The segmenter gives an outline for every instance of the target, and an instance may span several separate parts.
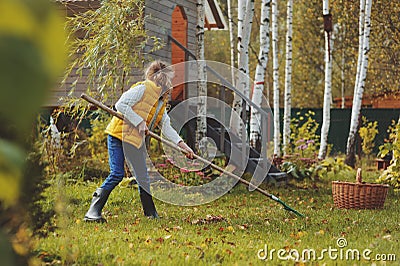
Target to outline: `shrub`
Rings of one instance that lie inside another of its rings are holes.
[[[316,133],[319,125],[313,117],[315,113],[309,110],[304,116],[297,113],[300,117],[292,119],[290,127],[291,128],[290,143],[286,151],[287,156],[284,156],[284,163],[280,166],[281,170],[286,172],[293,178],[299,180],[306,178],[314,179],[315,175],[313,170],[317,161],[317,156],[319,145],[319,137]]]
[[[316,113],[309,111],[303,116],[298,113],[296,114],[301,116],[297,118],[293,118],[290,126],[291,130],[290,139],[290,144],[286,153],[291,155],[298,154],[304,158],[316,158],[318,152],[319,144],[319,137],[316,133],[319,125],[313,117]]]
[[[391,163],[387,169],[383,171],[383,172],[380,176],[377,181],[381,183],[385,183],[393,186],[395,190],[400,190],[400,160],[399,162],[400,156],[400,139],[399,135],[400,129],[400,118],[396,125],[392,124],[392,127],[389,128],[389,139],[385,144],[380,146],[380,156],[385,157],[387,154],[392,153],[392,158]]]
[[[362,126],[359,130],[359,134],[362,139],[362,150],[365,155],[369,156],[371,153],[375,145],[374,142],[375,138],[379,132],[377,128],[378,124],[377,121],[371,122],[365,117],[363,115],[362,120]]]

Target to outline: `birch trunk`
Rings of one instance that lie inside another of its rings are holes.
[[[345,75],[347,69],[346,64],[346,50],[344,49],[342,49],[341,62],[341,108],[344,109],[345,107],[346,100],[345,99],[345,88],[346,84]],[[343,42],[346,38],[346,25],[343,21],[343,23],[340,28],[342,29],[342,33],[341,31],[339,42],[343,43]]]
[[[280,148],[280,131],[279,108],[279,73],[278,50],[278,0],[272,0],[272,20],[271,18],[272,24],[272,42],[273,64],[273,98],[274,120],[274,155],[279,157],[281,155]]]
[[[197,25],[196,29],[197,43],[197,54],[196,54],[198,61],[197,60],[198,82],[197,80],[198,90],[197,115],[196,145],[197,145],[200,154],[203,154],[204,150],[201,144],[201,140],[206,136],[207,130],[206,117],[207,109],[206,111],[207,105],[206,99],[207,93],[207,80],[206,65],[204,59],[204,35],[205,13],[205,0],[197,0]]]
[[[331,36],[329,31],[325,31],[325,89],[324,94],[323,117],[323,121],[321,129],[320,143],[320,147],[318,155],[318,159],[323,159],[326,157],[328,142],[328,136],[330,124],[330,116],[332,92],[331,88],[332,80],[332,63],[331,42],[332,44]],[[323,15],[329,15],[329,0],[323,0]]]
[[[269,28],[270,22],[269,12],[270,8],[271,0],[262,0],[261,7],[261,13],[260,36],[260,48],[258,58],[258,63],[256,67],[254,88],[251,101],[252,100],[257,106],[261,107],[263,96],[266,69],[268,60],[269,49],[270,43]],[[259,111],[254,108],[251,108],[250,127],[250,144],[254,147],[256,146],[257,140],[259,140],[261,132],[260,127],[260,123],[261,119]]]
[[[357,87],[355,87],[356,92],[357,92],[353,100],[351,119],[349,134],[347,143],[346,154],[346,158],[345,163],[353,167],[355,166],[355,140],[357,131],[362,101],[363,94],[367,72],[368,66],[369,39],[370,36],[371,22],[370,18],[371,14],[372,0],[366,0],[365,5],[365,14],[363,43],[362,52],[358,57],[362,56],[361,65]]]
[[[228,16],[229,26],[230,46],[230,51],[231,71],[231,82],[233,86],[235,86],[235,82],[234,84],[235,78],[234,70],[235,66],[235,40],[234,35],[235,29],[233,20],[232,5],[232,0],[227,0]]]
[[[247,2],[245,15],[243,24],[242,35],[242,39],[240,45],[240,53],[239,68],[240,74],[236,81],[237,89],[246,96],[248,97],[249,95],[248,61],[249,45],[250,38],[254,11],[254,0],[248,0]],[[234,119],[234,116],[231,116],[230,126],[232,131],[236,133],[238,136],[242,136],[242,133],[244,125],[242,119]],[[240,115],[242,111],[242,107],[243,99],[238,95],[234,93],[233,108],[234,112]]]
[[[363,56],[362,57],[363,51],[364,33],[365,13],[365,8],[366,0],[360,0],[360,8],[359,29],[359,40],[358,55],[357,66],[356,79],[354,88],[353,99],[353,105],[356,100],[357,92],[358,85],[361,71]]]
[[[284,105],[284,114],[283,121],[284,119],[283,128],[283,149],[285,155],[287,152],[288,146],[290,143],[290,131],[291,109],[291,87],[292,65],[292,29],[293,7],[293,0],[287,0],[287,16],[286,47],[286,57],[285,80]]]
[[[240,47],[241,47],[242,36],[243,28],[243,24],[244,16],[246,12],[246,8],[247,2],[249,0],[238,0],[238,5],[237,9],[238,13],[237,34],[237,60],[238,66],[239,68],[240,55],[241,51]]]

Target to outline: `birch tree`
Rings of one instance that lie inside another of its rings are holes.
[[[324,93],[323,116],[323,120],[321,130],[320,143],[320,147],[318,155],[318,159],[324,159],[326,155],[328,142],[327,143],[330,124],[330,115],[332,92],[332,62],[331,45],[332,43],[331,38],[332,26],[331,19],[329,11],[329,0],[323,0],[323,12],[325,23],[324,22],[325,32],[325,88]]]
[[[346,65],[346,58],[345,49],[342,49],[341,64],[341,108],[344,109],[345,107],[345,84],[346,79],[345,75]],[[344,31],[343,36],[345,36],[345,32],[346,28],[344,27],[343,26]],[[344,38],[344,37],[340,40],[342,41]]]
[[[366,0],[360,0],[360,7],[359,28],[359,38],[358,57],[357,64],[356,79],[354,87],[353,98],[353,107],[357,97],[357,89],[358,87],[361,70],[363,57],[362,55],[363,53],[364,33],[365,14]]]
[[[203,148],[201,145],[201,140],[206,136],[207,130],[206,117],[207,109],[206,111],[207,105],[206,99],[207,93],[207,80],[206,65],[204,59],[204,35],[205,13],[205,0],[197,0],[197,25],[196,30],[197,44],[197,48],[196,55],[198,60],[197,63],[198,79],[197,83],[198,89],[197,115],[196,144],[201,155],[203,152]]]
[[[251,32],[253,16],[254,12],[254,0],[248,0],[246,6],[246,10],[244,18],[242,33],[242,38],[240,44],[240,49],[239,70],[240,74],[237,78],[236,83],[238,91],[249,97],[249,79],[247,78],[249,70],[248,63],[249,44]],[[242,136],[243,123],[242,119],[235,119],[234,116],[231,116],[230,127],[238,136]],[[243,99],[238,95],[234,93],[233,108],[234,112],[240,115],[242,111],[242,107]]]
[[[365,11],[363,36],[362,37],[360,33],[360,38],[363,37],[362,43],[362,51],[359,55],[361,58],[361,64],[360,71],[361,72],[357,73],[358,77],[358,81],[355,85],[355,95],[354,95],[349,134],[347,143],[346,154],[346,158],[345,163],[353,167],[355,166],[355,139],[358,127],[359,117],[360,113],[363,94],[367,72],[368,66],[369,39],[371,26],[371,14],[372,0],[366,0],[365,3]],[[360,20],[362,19],[362,13],[360,10]],[[360,0],[360,5],[364,2],[364,0]],[[362,10],[362,5],[359,9]]]
[[[292,29],[293,7],[293,0],[287,0],[287,16],[286,47],[286,57],[285,80],[284,105],[284,114],[283,121],[284,119],[283,128],[283,148],[284,154],[286,154],[290,140],[290,131],[291,109],[291,87],[292,65]]]
[[[280,131],[279,108],[279,73],[278,50],[278,0],[272,0],[272,10],[271,14],[272,18],[271,20],[272,24],[272,44],[273,66],[273,98],[274,120],[274,156],[281,156],[280,149]]]
[[[248,0],[238,0],[237,15],[238,16],[237,21],[238,19],[237,26],[237,52],[238,68],[239,66],[240,56],[241,50],[241,46],[243,27],[243,23],[244,17],[246,10],[246,4]]]
[[[258,58],[258,63],[256,67],[254,82],[254,87],[251,101],[252,100],[257,106],[261,107],[263,96],[264,87],[265,81],[265,75],[267,66],[269,50],[270,42],[269,25],[270,27],[270,8],[271,0],[262,0],[261,5],[261,13],[260,34],[259,38],[260,42],[260,48]],[[254,148],[261,132],[259,120],[261,122],[260,114],[258,110],[252,107],[251,109],[250,126],[250,143]]]
[[[229,33],[230,41],[230,51],[231,71],[231,80],[233,87],[235,84],[234,85],[235,78],[234,70],[235,64],[235,40],[234,36],[235,30],[233,18],[232,5],[232,0],[227,0],[228,16]]]

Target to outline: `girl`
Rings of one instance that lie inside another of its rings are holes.
[[[101,214],[103,208],[111,192],[122,180],[124,176],[124,161],[127,160],[128,164],[132,167],[139,186],[139,193],[144,213],[144,215],[150,218],[159,218],[150,191],[150,182],[146,164],[146,149],[144,143],[144,137],[147,130],[153,130],[159,123],[163,128],[163,135],[183,149],[187,151],[187,157],[193,158],[193,151],[182,140],[178,134],[170,125],[170,119],[165,109],[172,86],[171,80],[174,74],[173,70],[165,63],[161,61],[154,61],[147,68],[145,72],[145,81],[137,83],[124,93],[118,101],[115,106],[118,112],[122,113],[127,121],[123,121],[119,118],[113,117],[106,129],[108,136],[108,147],[110,174],[99,188],[94,192],[90,207],[84,217],[84,221],[104,222],[106,221]]]

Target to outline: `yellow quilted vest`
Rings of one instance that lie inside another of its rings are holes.
[[[145,81],[134,84],[130,89],[135,89],[136,85],[145,84],[145,90],[142,97],[140,101],[133,106],[132,107],[133,111],[143,118],[150,130],[157,126],[161,120],[164,113],[167,101],[167,96],[160,100],[162,102],[158,112],[157,117],[154,116],[159,105],[159,101],[162,89],[153,82],[149,80],[145,80]],[[129,122],[123,121],[117,117],[113,117],[111,121],[104,132],[119,139],[123,141],[133,145],[137,148],[141,147],[144,141],[144,136],[140,136],[138,129],[130,124]],[[152,124],[152,128],[150,128],[150,123]]]

